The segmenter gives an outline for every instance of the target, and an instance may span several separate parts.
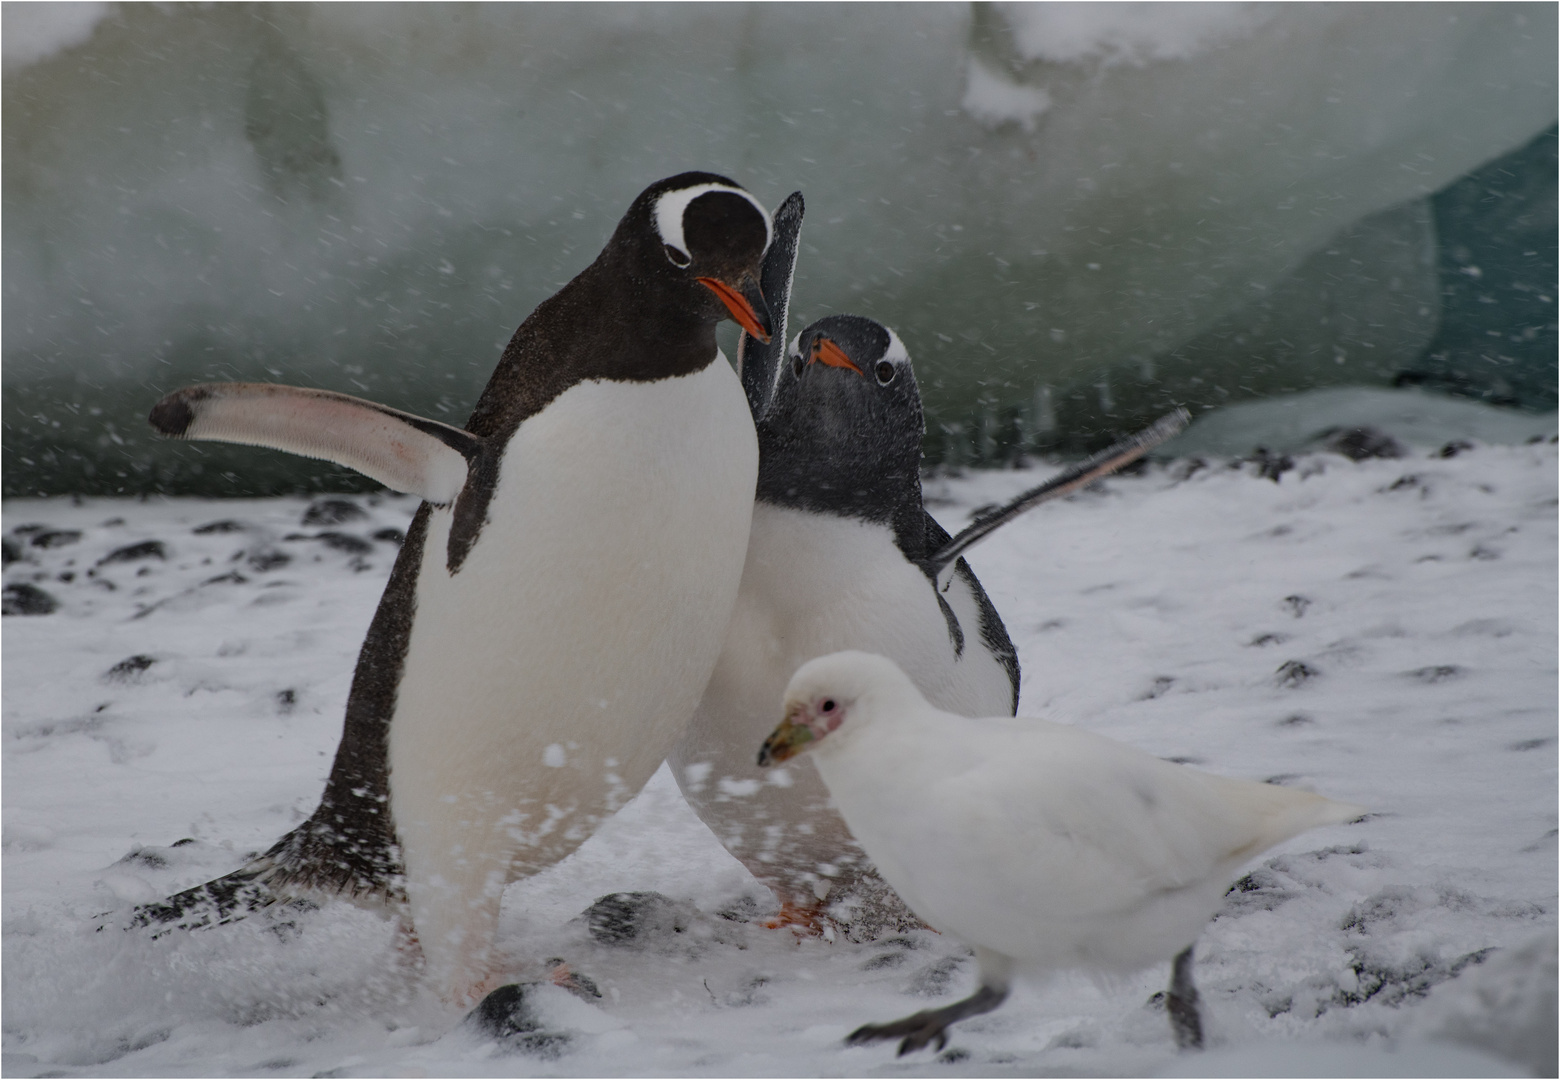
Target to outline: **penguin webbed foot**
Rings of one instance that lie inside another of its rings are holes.
[[[583,974],[573,971],[564,958],[554,958],[544,961],[549,970],[548,980],[552,985],[556,985],[585,1000],[600,999],[602,995],[595,981]]]
[[[824,911],[822,902],[808,904],[785,900],[776,914],[763,920],[761,925],[768,929],[789,929],[801,936],[818,937],[833,941],[837,930],[836,922]]]
[[[897,1056],[924,1049],[935,1041],[935,1050],[942,1050],[947,1044],[947,1028],[960,1020],[996,1009],[1008,995],[1008,989],[982,985],[974,994],[942,1008],[922,1011],[889,1023],[864,1025],[847,1036],[845,1043],[852,1046],[902,1037]]]

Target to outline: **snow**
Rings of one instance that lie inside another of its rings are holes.
[[[337,740],[353,659],[396,549],[381,531],[406,527],[414,502],[390,496],[351,498],[359,517],[300,500],[15,500],[4,505],[9,603],[24,583],[51,595],[57,611],[4,619],[4,1071],[6,1075],[633,1075],[1132,1074],[1301,1068],[1384,1075],[1442,1065],[1502,1074],[1555,1071],[1557,448],[1544,442],[1353,462],[1325,452],[1302,455],[1274,482],[1254,462],[1180,457],[1042,508],[998,533],[970,559],[1006,620],[1025,666],[1021,711],[1067,721],[1218,773],[1301,785],[1372,808],[1364,823],[1307,833],[1253,866],[1198,943],[1198,971],[1212,1053],[1178,1061],[1164,1014],[1149,1003],[1167,968],[1109,981],[1078,974],[1023,981],[1001,1010],[956,1026],[948,1052],[895,1061],[891,1047],[843,1048],[846,1032],[969,992],[974,968],[960,945],[925,930],[874,943],[804,939],[759,925],[768,897],[686,808],[666,770],[573,856],[507,891],[501,937],[521,980],[542,980],[556,957],[600,986],[600,1000],[536,986],[532,1048],[485,1039],[413,991],[383,921],[343,904],[161,938],[120,930],[131,906],[228,871],[313,809]],[[949,529],[1055,470],[1045,465],[929,479],[928,504]],[[620,890],[664,893],[633,941],[596,940],[580,916],[598,897]]]

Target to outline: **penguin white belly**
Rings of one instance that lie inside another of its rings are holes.
[[[889,527],[757,503],[741,587],[714,673],[671,763],[689,803],[728,849],[762,881],[796,903],[854,881],[861,856],[809,757],[777,769],[758,769],[757,751],[775,725],[785,687],[797,668],[809,659],[841,649],[861,649],[893,658],[937,708],[973,717],[1010,713],[1013,695],[1007,671],[981,644],[979,607],[966,581],[957,577],[945,598],[958,617],[966,642],[959,656],[929,579],[901,555]]]
[[[740,579],[749,530],[757,461],[756,441],[739,382],[722,357],[698,373],[649,383],[593,381],[575,385],[522,424],[507,446],[485,525],[457,574],[446,569],[451,510],[432,510],[416,592],[416,609],[388,741],[390,805],[402,851],[411,916],[431,974],[459,1001],[483,989],[504,885],[561,860],[642,787],[679,738],[716,660]]]

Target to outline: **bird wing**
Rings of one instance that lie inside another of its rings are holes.
[[[485,443],[467,431],[361,399],[329,391],[256,383],[213,383],[187,387],[166,396],[154,406],[148,419],[164,436],[261,446],[332,462],[351,468],[395,490],[410,493],[436,504],[452,503],[467,482],[468,464],[482,453]]]
[[[931,781],[926,790],[926,806],[948,832],[941,846],[965,852],[956,859],[969,865],[962,873],[991,873],[997,890],[1043,909],[1099,913],[1134,907],[1151,896],[1202,883],[1305,828],[1346,819],[1359,811],[1306,792],[1220,777],[1170,763],[1114,741],[1064,725],[1034,720],[984,721],[975,733],[981,744],[978,762]]]

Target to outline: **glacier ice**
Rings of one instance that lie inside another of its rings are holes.
[[[915,358],[928,409],[930,455],[948,461],[998,458],[1015,444],[1078,447],[1135,425],[1175,398],[1205,407],[1286,390],[1423,375],[1423,385],[1454,389],[1465,351],[1426,362],[1447,336],[1434,196],[1479,166],[1531,141],[1555,121],[1556,12],[1552,5],[1298,5],[536,6],[100,6],[12,48],[19,4],[4,7],[4,491],[195,490],[226,494],[351,485],[348,475],[243,449],[158,446],[145,429],[144,411],[162,392],[195,380],[246,378],[329,387],[460,422],[519,319],[591,259],[629,198],[652,178],[695,166],[732,174],[771,205],[801,187],[810,207],[795,295],[798,319],[851,309],[897,326]],[[1553,297],[1515,330],[1553,333]]]

